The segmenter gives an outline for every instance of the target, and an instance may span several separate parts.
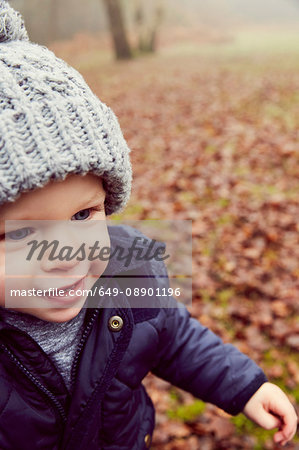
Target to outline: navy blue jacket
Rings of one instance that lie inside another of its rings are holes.
[[[88,308],[85,319],[83,336],[79,344],[72,369],[72,394],[68,393],[63,379],[50,359],[30,336],[0,319],[0,449],[11,450],[51,449],[56,450],[139,450],[149,448],[155,422],[153,405],[142,384],[143,378],[150,372],[208,402],[214,403],[229,413],[238,414],[248,400],[267,379],[262,371],[253,361],[229,344],[223,344],[219,337],[192,318],[185,307],[178,308],[173,298],[169,297],[161,307],[159,298],[147,298],[151,306],[147,308],[131,307],[132,300],[121,294],[110,305],[111,297],[105,299],[105,307]],[[166,271],[163,263],[133,260],[127,270],[120,261],[111,261],[103,276],[96,281],[100,285],[105,281],[109,286],[121,289],[124,279],[121,275],[129,275],[133,281],[145,288],[167,285]],[[130,227],[112,227],[109,231],[113,245],[117,243],[128,246],[139,233]],[[140,273],[147,278],[137,278]]]

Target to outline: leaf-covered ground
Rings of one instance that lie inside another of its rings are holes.
[[[252,35],[244,33],[235,41],[220,45],[204,45],[199,42],[168,43],[154,56],[140,58],[130,62],[115,63],[94,37],[80,36],[67,43],[56,43],[53,47],[56,53],[78,68],[97,95],[115,110],[131,149],[134,174],[134,186],[128,209],[119,217],[139,219],[193,219],[193,300],[191,313],[223,338],[225,342],[232,342],[262,365],[270,380],[284,387],[294,405],[299,403],[299,368],[298,361],[299,339],[298,306],[299,279],[298,201],[299,149],[299,44],[298,35],[286,34],[282,42],[276,33],[262,35],[257,33]],[[273,433],[259,429],[241,415],[232,418],[212,405],[204,405],[201,401],[161,380],[149,375],[144,382],[156,406],[157,422],[152,448],[156,450],[192,449],[276,449],[271,438]],[[297,439],[288,448],[299,448]]]

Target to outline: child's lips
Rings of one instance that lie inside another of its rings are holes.
[[[56,291],[63,290],[67,290],[73,288],[74,288],[81,283],[86,276],[84,276],[84,277],[80,279],[80,280],[68,285],[60,287],[57,287],[53,288],[58,290]]]
[[[65,290],[70,289],[74,286],[78,284],[84,279],[85,279],[87,275],[86,275],[79,280],[67,285],[61,286],[52,286],[48,288],[39,287],[35,289],[43,290],[45,292],[52,290],[57,290],[57,291],[61,290]]]
[[[63,303],[68,302],[73,302],[77,300],[82,297],[83,293],[82,290],[84,289],[86,276],[83,278],[71,285],[66,286],[58,288],[51,288],[50,293],[45,295],[45,298],[52,300],[59,301]],[[53,294],[62,293],[59,291],[66,291],[61,295],[51,295],[51,289],[53,293]],[[72,295],[68,295],[68,291],[69,291],[72,290]],[[76,292],[79,291],[78,293]]]

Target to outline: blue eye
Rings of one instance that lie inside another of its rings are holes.
[[[81,210],[71,217],[73,218],[71,219],[76,218],[75,220],[83,220],[87,219],[90,215],[90,209],[92,208],[89,208]]]
[[[32,232],[32,228],[30,228],[26,227],[28,228],[23,228],[9,232],[5,234],[5,237],[10,239],[13,240],[20,240],[26,238]]]

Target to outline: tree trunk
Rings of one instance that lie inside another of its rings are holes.
[[[132,57],[132,53],[130,47],[127,37],[125,29],[124,21],[121,7],[120,0],[103,0],[108,14],[110,26],[110,30],[112,35],[116,56],[117,59],[128,59]]]
[[[162,21],[163,17],[163,9],[161,0],[152,0],[151,9],[151,14],[145,14],[145,8],[144,1],[140,0],[134,0],[134,16],[135,28],[137,32],[138,39],[138,43],[137,45],[139,52],[144,53],[155,52],[156,48],[156,43],[157,33]]]

